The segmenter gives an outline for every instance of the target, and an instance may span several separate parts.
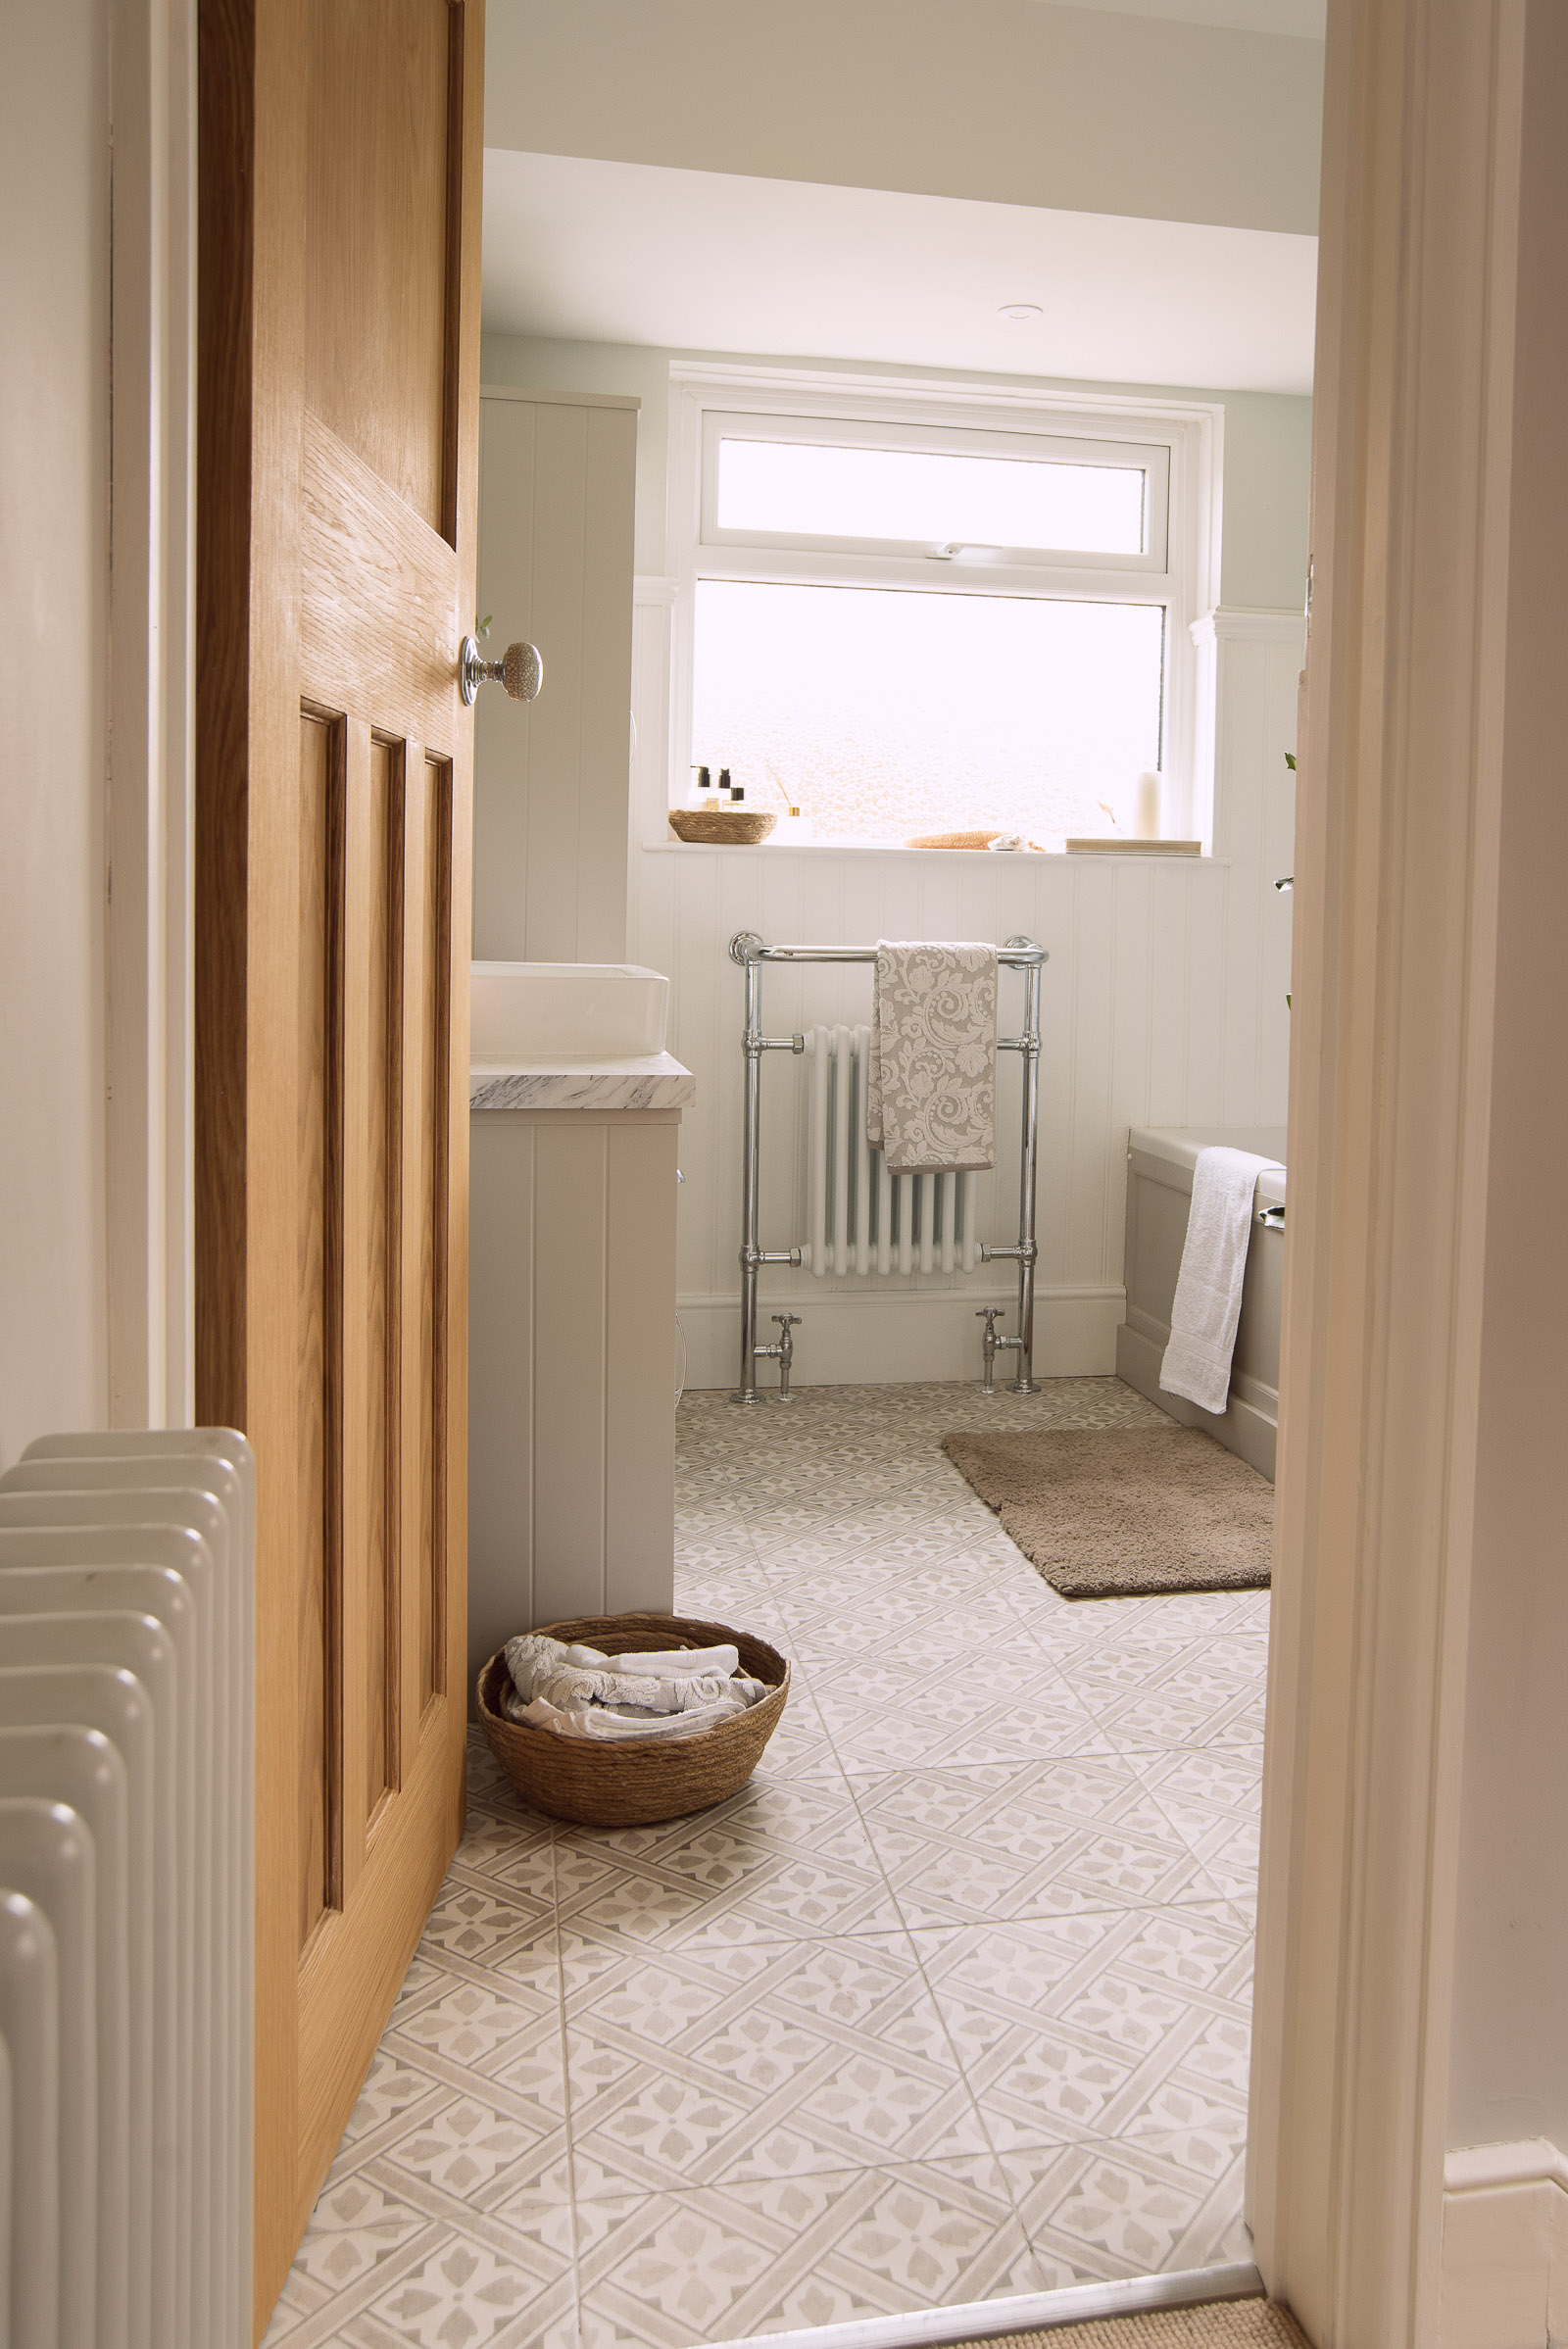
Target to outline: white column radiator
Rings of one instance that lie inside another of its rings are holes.
[[[242,1435],[205,1431],[44,1439],[0,1480],[0,2349],[248,2349],[251,2333],[251,2180],[254,1465]]]
[[[801,1264],[817,1276],[972,1270],[978,1260],[973,1175],[966,1173],[889,1173],[882,1151],[866,1140],[865,1078],[870,1040],[869,1026],[817,1026],[805,1033],[808,1063],[807,1169],[807,1236],[801,1250]]]

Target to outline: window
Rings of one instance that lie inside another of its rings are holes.
[[[694,756],[766,787],[747,794],[768,807],[785,799],[808,810],[817,839],[900,841],[949,830],[1001,829],[1044,844],[1113,828],[1118,795],[1130,800],[1139,774],[1159,767],[1164,612],[1159,605],[704,580],[696,588]]]
[[[948,831],[994,830],[1058,849],[1067,837],[1133,831],[1142,775],[1164,771],[1165,830],[1191,835],[1194,673],[1189,622],[1207,604],[1209,415],[1126,404],[1109,414],[902,387],[793,382],[791,403],[738,378],[693,368],[675,373],[671,514],[680,572],[675,660],[675,758],[730,770],[758,807],[799,807],[816,842],[886,847]]]

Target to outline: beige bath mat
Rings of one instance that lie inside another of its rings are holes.
[[[1270,1578],[1274,1490],[1267,1480],[1201,1431],[1172,1426],[1168,1429],[1070,1430],[1014,1434],[956,1433],[944,1438],[943,1448],[1032,1564],[1065,1597],[1086,1598],[1265,1588]]]
[[[1305,2338],[1284,2308],[1258,2299],[1094,2321],[1083,2325],[1008,2335],[988,2342],[967,2344],[965,2349],[1307,2349]]]

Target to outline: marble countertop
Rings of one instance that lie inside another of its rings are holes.
[[[470,1069],[470,1110],[563,1109],[644,1110],[688,1107],[697,1098],[694,1074],[667,1052],[656,1055],[597,1060],[538,1060],[525,1067],[479,1066]]]

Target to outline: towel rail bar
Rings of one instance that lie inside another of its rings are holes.
[[[763,963],[875,963],[877,948],[767,945],[757,933],[739,932],[729,942],[729,956],[746,974],[745,1025],[742,1042],[745,1069],[742,1197],[740,1383],[731,1399],[747,1405],[765,1399],[756,1383],[760,1359],[787,1358],[787,1330],[780,1345],[760,1345],[758,1338],[759,1281],[761,1268],[770,1263],[800,1264],[800,1248],[765,1252],[760,1245],[760,1058],[767,1051],[805,1052],[805,1037],[769,1038],[761,1033],[761,979]],[[1011,1260],[1017,1263],[1017,1333],[994,1338],[995,1348],[1016,1352],[1019,1372],[1009,1389],[1018,1394],[1033,1393],[1033,1331],[1036,1261],[1036,1184],[1039,1123],[1040,976],[1050,952],[1027,938],[1015,937],[997,950],[999,964],[1024,974],[1024,1012],[1019,1035],[998,1039],[998,1049],[1017,1052],[1023,1056],[1023,1094],[1020,1118],[1018,1241],[1014,1246],[981,1246],[982,1261]]]

